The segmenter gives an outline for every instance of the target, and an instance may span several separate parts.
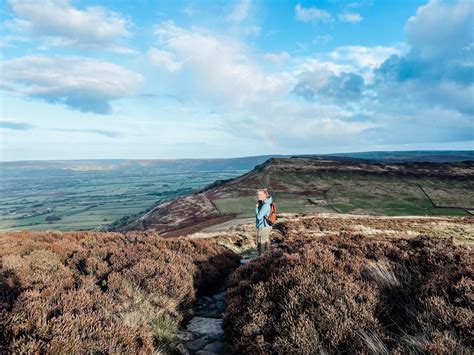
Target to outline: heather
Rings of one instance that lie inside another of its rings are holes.
[[[264,354],[361,353],[470,353],[474,350],[473,333],[474,315],[472,307],[474,296],[473,254],[470,245],[456,245],[453,240],[427,235],[403,236],[404,226],[387,221],[386,231],[369,237],[354,231],[352,226],[344,226],[344,220],[339,221],[338,233],[322,233],[331,222],[309,217],[281,223],[272,236],[281,243],[270,252],[237,269],[232,276],[226,296],[226,311],[224,317],[224,329],[235,353]],[[396,239],[390,229],[398,230]]]
[[[132,353],[169,352],[174,348],[176,332],[189,315],[196,295],[208,292],[239,264],[240,257],[232,251],[209,240],[189,240],[178,238],[163,239],[152,233],[130,233],[126,235],[119,233],[77,232],[19,232],[3,234],[0,239],[1,251],[0,281],[1,285],[0,304],[1,349],[17,353],[27,352],[52,353]]]

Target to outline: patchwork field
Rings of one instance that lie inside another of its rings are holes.
[[[4,162],[1,166],[0,205],[0,230],[4,231],[25,229],[36,230],[88,230],[105,228],[117,221],[123,220],[146,211],[155,205],[178,196],[191,193],[217,180],[235,177],[247,171],[235,169],[230,166],[212,170],[197,168],[193,165],[183,163],[177,166],[166,166],[145,164],[121,165],[109,163],[74,166],[70,165],[52,167],[47,165],[27,166],[9,165]]]

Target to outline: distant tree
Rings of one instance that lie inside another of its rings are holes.
[[[46,217],[45,221],[50,224],[55,221],[61,220],[61,217],[56,215],[50,215]]]

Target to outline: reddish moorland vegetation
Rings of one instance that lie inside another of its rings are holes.
[[[85,353],[147,353],[165,351],[171,347],[179,324],[187,315],[197,293],[206,291],[221,280],[239,264],[240,257],[226,248],[207,240],[163,239],[157,236],[144,233],[130,233],[126,235],[118,233],[80,232],[20,232],[3,234],[0,238],[0,329],[0,350],[17,353]]]
[[[237,269],[231,277],[230,287],[226,295],[226,311],[224,317],[224,329],[236,353],[260,354],[364,353],[406,353],[411,352],[446,353],[472,353],[474,349],[474,274],[473,253],[470,246],[455,244],[452,240],[425,236],[411,238],[369,237],[347,231],[334,235],[316,236],[312,231],[311,217],[301,222],[289,222],[280,226],[282,244],[262,256]]]

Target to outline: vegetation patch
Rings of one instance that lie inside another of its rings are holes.
[[[0,286],[2,290],[0,294],[0,350],[16,353],[135,353],[167,352],[174,348],[175,336],[179,326],[186,318],[197,293],[207,293],[239,264],[240,257],[228,249],[209,240],[163,239],[152,233],[131,233],[127,234],[91,232],[19,232],[3,234],[0,239]]]
[[[417,224],[416,220],[367,219],[366,228],[379,228],[380,233],[369,237],[356,232],[355,220],[346,219],[346,229],[341,223],[342,219],[305,218],[278,224],[280,246],[234,271],[226,297],[226,312],[224,316],[224,330],[236,353],[262,354],[279,353],[390,353],[472,353],[474,349],[473,332],[474,312],[472,308],[474,280],[473,252],[469,245],[457,245],[450,239],[423,235],[395,238],[383,236],[383,230],[401,230]],[[315,237],[320,232],[327,232],[325,236]],[[337,229],[337,234],[327,233]]]

